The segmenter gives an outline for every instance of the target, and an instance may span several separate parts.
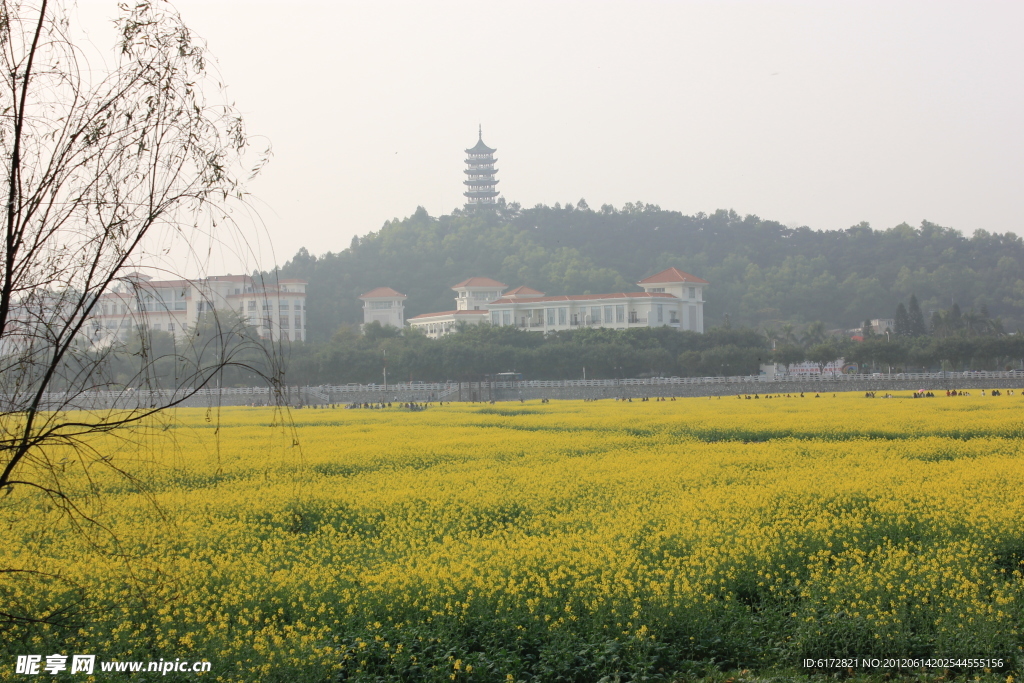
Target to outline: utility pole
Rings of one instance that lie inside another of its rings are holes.
[[[387,391],[387,378],[386,355],[386,349],[383,349],[383,368],[384,390],[385,395]]]

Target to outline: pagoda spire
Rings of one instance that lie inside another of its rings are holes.
[[[493,156],[496,150],[485,145],[482,139],[482,124],[478,126],[478,143],[473,147],[465,150],[467,157],[466,161],[467,169],[463,172],[468,176],[464,183],[468,188],[464,195],[467,199],[466,207],[481,205],[493,205],[499,193],[495,188],[498,181],[495,177],[497,170],[494,166],[497,160]]]

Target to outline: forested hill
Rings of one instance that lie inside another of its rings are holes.
[[[406,316],[454,308],[452,285],[470,276],[494,277],[512,287],[525,284],[551,295],[637,291],[636,281],[672,265],[708,280],[706,326],[721,325],[727,313],[732,324],[754,326],[771,321],[800,323],[819,320],[831,327],[858,328],[865,318],[893,317],[897,303],[915,293],[926,316],[955,302],[964,310],[986,306],[990,315],[1002,317],[1008,331],[1019,327],[1024,319],[1024,241],[1015,235],[978,231],[972,236],[926,222],[917,228],[904,224],[883,231],[863,224],[839,231],[814,231],[726,211],[690,216],[642,203],[591,210],[583,200],[574,205],[522,209],[516,204],[502,204],[493,209],[456,211],[451,216],[431,217],[421,208],[407,219],[388,221],[380,230],[352,240],[350,248],[316,257],[303,249],[282,268],[281,276],[309,279],[308,330],[311,341],[325,341],[340,324],[362,322],[360,294],[378,286],[389,286],[407,294]]]

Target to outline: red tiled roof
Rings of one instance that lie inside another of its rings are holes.
[[[708,284],[707,281],[682,271],[674,267],[672,267],[640,281],[639,285],[675,282],[686,282],[693,283]]]
[[[502,297],[513,297],[517,296],[530,297],[540,297],[544,296],[544,293],[526,286],[519,286],[503,294]]]
[[[452,311],[437,312],[420,314],[406,319],[409,320],[413,320],[419,318],[424,318],[445,316],[456,315],[474,315],[487,316],[489,311],[483,310],[454,310]]]
[[[405,298],[407,296],[389,287],[377,287],[361,295],[359,298],[382,298],[386,297],[389,298],[400,297]]]
[[[675,295],[668,293],[631,292],[627,293],[619,293],[588,295],[569,295],[545,297],[502,297],[487,305],[504,304],[569,301],[586,301],[604,299],[631,298],[670,298],[680,300]]]
[[[482,277],[471,277],[453,286],[452,289],[463,287],[499,287],[504,288],[506,285],[490,278]]]

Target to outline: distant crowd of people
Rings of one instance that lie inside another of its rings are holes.
[[[637,402],[646,402],[652,400],[656,402],[671,401],[676,401],[676,397],[664,398],[666,397],[657,397],[653,399],[650,397],[638,397]],[[633,397],[615,397],[614,401],[633,402]],[[585,401],[590,400],[599,400],[595,398],[596,399],[584,399]]]
[[[344,405],[346,409],[362,409],[381,410],[396,407],[402,410],[406,410],[414,412],[426,410],[433,405],[433,402],[424,402],[420,403],[414,402],[403,402],[399,403],[379,401],[375,402],[353,403]],[[444,406],[446,402],[438,402],[438,406]]]
[[[356,402],[347,404],[295,405],[291,408],[298,409],[306,408],[315,409],[363,409],[378,410],[394,408],[415,412],[425,410],[435,404],[433,401],[421,402],[396,402],[376,401],[374,402]],[[747,400],[781,398],[806,398],[805,392],[780,394],[767,394],[763,397],[758,393],[752,394],[736,394],[736,399]],[[617,396],[612,399],[617,402],[677,401],[677,397],[629,397]],[[996,397],[1005,395],[1010,396],[1016,395],[1014,389],[992,389],[987,391],[982,388],[979,395]],[[937,394],[930,390],[920,389],[912,392],[909,398],[934,398]],[[951,389],[944,392],[947,397],[971,396],[971,391]],[[254,402],[247,404],[247,407],[266,407],[271,405],[267,402]],[[879,398],[875,391],[865,391],[864,398]],[[601,401],[603,397],[588,397],[581,399],[585,402]],[[897,398],[901,397],[890,393],[884,393],[880,398]],[[493,404],[497,402],[493,399],[470,402]],[[551,398],[540,398],[540,404],[550,404]],[[451,401],[437,401],[438,406],[450,405]],[[722,396],[707,396],[709,400],[716,398],[720,400]],[[822,398],[822,393],[814,393],[814,398]],[[519,397],[520,403],[525,403],[525,398]],[[838,394],[832,393],[833,398]]]
[[[979,394],[983,397],[987,395],[995,397],[1005,395],[1011,396],[1015,394],[1013,389],[1002,390],[1000,389],[991,389],[986,395],[986,390],[982,389]],[[920,389],[912,392],[910,398],[927,398],[936,397],[936,394],[930,390]],[[953,389],[944,391],[947,397],[971,396],[971,392],[966,390],[958,390]],[[865,392],[865,398],[876,398],[876,391]],[[898,398],[890,393],[886,393],[881,398]]]
[[[804,398],[805,396],[804,392],[799,392],[799,394],[793,393],[781,394],[766,394],[765,399],[780,398]],[[737,399],[744,399],[749,400],[762,398],[756,393],[752,396],[746,393],[745,395],[737,394]],[[821,393],[816,393],[814,397],[819,398],[821,397]],[[835,393],[832,397],[836,397]]]

